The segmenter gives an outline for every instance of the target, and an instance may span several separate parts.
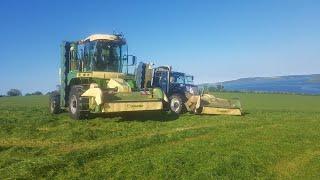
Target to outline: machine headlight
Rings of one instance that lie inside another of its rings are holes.
[[[194,91],[192,87],[190,87],[189,90],[190,93],[193,94],[194,94]]]

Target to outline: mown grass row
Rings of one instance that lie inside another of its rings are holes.
[[[83,121],[75,121],[70,119],[66,113],[51,116],[47,111],[47,97],[43,96],[11,98],[0,98],[0,178],[35,178],[44,177],[67,178],[94,178],[99,179],[108,177],[125,178],[185,178],[189,179],[210,178],[232,178],[237,179],[258,178],[320,178],[320,113],[320,97],[316,96],[283,95],[231,93],[220,93],[220,97],[240,97],[246,112],[244,116],[239,117],[227,116],[198,116],[187,114],[177,117],[169,114],[157,113],[137,113],[104,117],[98,117]]]

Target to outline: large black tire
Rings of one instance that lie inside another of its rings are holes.
[[[49,110],[51,114],[56,114],[60,113],[61,110],[60,105],[60,94],[57,92],[55,92],[51,94],[49,98]]]
[[[69,96],[69,114],[71,118],[78,120],[86,118],[89,114],[88,102],[88,98],[86,97],[81,97],[81,95],[84,91],[84,90],[83,86],[79,85],[74,85],[76,86],[72,86]]]
[[[185,105],[184,104],[184,98],[179,94],[172,94],[174,95],[170,96],[169,101],[169,105],[170,111],[176,114],[180,114],[183,113]]]
[[[167,101],[162,100],[163,107],[163,111],[166,112],[171,111],[170,108],[170,102],[165,102]]]

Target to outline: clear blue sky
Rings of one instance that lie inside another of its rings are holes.
[[[159,65],[172,65],[174,69],[195,75],[196,82],[214,82],[254,76],[274,76],[283,75],[320,73],[320,0],[298,0],[244,0],[172,1],[141,1],[137,0],[129,1],[74,1],[42,0],[36,1],[2,0],[0,7],[0,35],[1,39],[0,48],[1,69],[0,74],[0,94],[4,94],[10,88],[19,88],[25,93],[37,90],[45,92],[53,90],[58,82],[58,72],[60,53],[59,45],[62,40],[78,40],[94,33],[102,33],[123,32],[128,42],[130,52],[143,61],[152,61]]]

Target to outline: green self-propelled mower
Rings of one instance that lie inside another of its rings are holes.
[[[129,55],[125,39],[120,35],[94,34],[83,40],[68,42],[63,42],[61,46],[60,88],[58,92],[51,94],[49,108],[51,113],[55,114],[61,112],[62,108],[68,110],[71,117],[75,119],[80,119],[84,118],[91,113],[108,113],[117,112],[140,111],[163,110],[163,102],[168,101],[164,92],[159,88],[151,88],[140,90],[136,85],[136,78],[130,71],[130,67],[135,65],[136,60],[135,56]]]

